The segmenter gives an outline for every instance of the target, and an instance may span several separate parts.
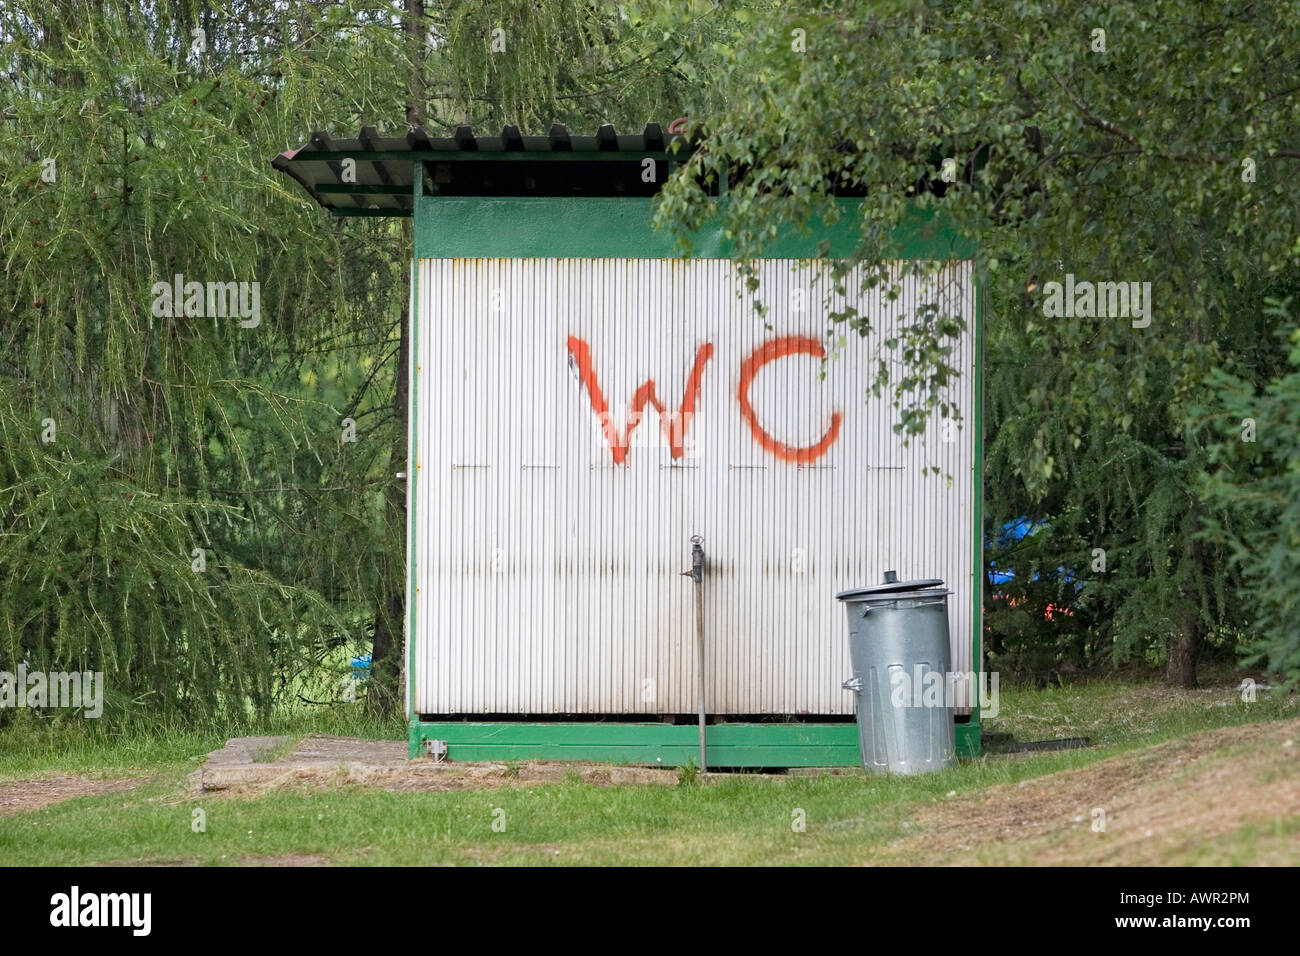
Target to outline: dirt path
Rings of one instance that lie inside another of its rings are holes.
[[[99,795],[129,790],[146,782],[143,778],[93,779],[67,775],[39,779],[14,781],[0,785],[0,817],[36,810],[51,804],[79,797]]]
[[[1071,770],[952,799],[919,812],[910,824],[920,832],[871,855],[876,863],[1056,865],[1152,865],[1200,862],[1225,862],[1224,854],[1231,855],[1234,834],[1251,827],[1252,862],[1296,862],[1300,851],[1300,720],[1219,729],[1175,740]]]

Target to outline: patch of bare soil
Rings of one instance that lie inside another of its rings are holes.
[[[199,793],[224,792],[240,797],[278,789],[359,785],[394,791],[485,789],[555,783],[571,779],[599,785],[675,785],[679,777],[673,770],[591,764],[534,761],[515,764],[489,762],[475,763],[435,762],[430,758],[408,759],[405,741],[378,741],[315,735],[302,738],[289,754],[269,761],[263,757],[284,747],[287,738],[260,737],[231,739],[223,748],[210,754],[203,767],[191,775],[191,782]],[[715,776],[701,773],[701,779]]]
[[[87,863],[86,866],[103,867],[109,868],[114,867],[184,867],[201,865],[197,859],[175,857],[125,859]]]
[[[240,858],[239,865],[244,866],[271,866],[275,867],[286,866],[291,867],[314,866],[328,866],[332,864],[328,857],[317,854],[283,854],[281,855],[259,856],[245,856]]]
[[[4,816],[37,810],[45,806],[73,798],[119,792],[132,789],[145,782],[143,778],[92,779],[66,775],[30,780],[15,781],[0,785],[0,816]]]
[[[1300,719],[1219,729],[1182,738],[1071,770],[948,800],[924,809],[910,823],[918,832],[885,848],[873,861],[883,863],[1051,865],[1168,865],[1217,861],[1210,844],[1248,827],[1271,828],[1300,819]],[[1295,864],[1300,858],[1300,843],[1292,839],[1288,850],[1276,845],[1269,857]]]
[[[284,854],[280,855],[244,855],[236,861],[238,866],[270,866],[274,867],[325,866],[331,865],[331,861],[328,857],[317,854]],[[147,858],[137,860],[129,859],[117,860],[95,865],[108,867],[127,866],[171,867],[185,867],[211,865],[207,862],[192,858]]]

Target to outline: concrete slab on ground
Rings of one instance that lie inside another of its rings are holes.
[[[313,734],[300,739],[288,752],[281,753],[292,742],[290,737],[251,737],[230,739],[222,749],[212,752],[201,768],[190,775],[191,784],[198,792],[267,790],[289,787],[361,785],[396,791],[476,789],[556,783],[571,779],[598,785],[676,785],[680,779],[676,770],[583,763],[530,761],[518,763],[486,762],[480,763],[436,762],[431,758],[408,759],[406,741],[370,740]],[[703,782],[726,775],[705,773],[696,776]]]

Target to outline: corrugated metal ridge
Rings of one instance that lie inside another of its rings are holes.
[[[498,136],[476,136],[470,126],[457,126],[450,137],[431,137],[424,126],[411,127],[404,136],[379,137],[374,127],[362,127],[357,138],[335,139],[326,131],[312,132],[309,143],[298,149],[281,153],[276,162],[305,161],[316,153],[510,151],[541,152],[567,151],[584,152],[622,151],[627,152],[664,152],[671,143],[686,139],[681,133],[666,133],[660,123],[650,122],[637,134],[618,134],[611,123],[600,126],[594,135],[573,135],[564,124],[554,124],[546,135],[523,135],[515,124],[504,126]]]
[[[363,126],[355,138],[334,139],[327,131],[313,131],[307,145],[281,153],[272,160],[272,166],[296,180],[323,207],[330,210],[345,209],[355,215],[411,215],[412,160],[426,158],[454,162],[459,161],[524,159],[542,163],[571,158],[596,161],[612,153],[629,154],[628,159],[650,156],[664,157],[672,146],[687,139],[682,133],[666,133],[660,123],[650,122],[637,134],[618,134],[612,124],[601,125],[594,135],[573,135],[564,124],[554,124],[546,135],[523,135],[517,126],[507,124],[497,136],[476,136],[471,126],[457,126],[451,136],[431,137],[424,126],[410,127],[404,136],[379,136],[375,127]],[[355,181],[343,183],[343,160],[356,160]]]

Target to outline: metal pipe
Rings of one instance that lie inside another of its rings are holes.
[[[705,659],[703,600],[702,585],[704,561],[703,536],[697,535],[692,536],[692,567],[690,571],[683,574],[692,578],[694,584],[697,638],[697,702],[699,730],[700,771],[707,770],[706,742]]]

